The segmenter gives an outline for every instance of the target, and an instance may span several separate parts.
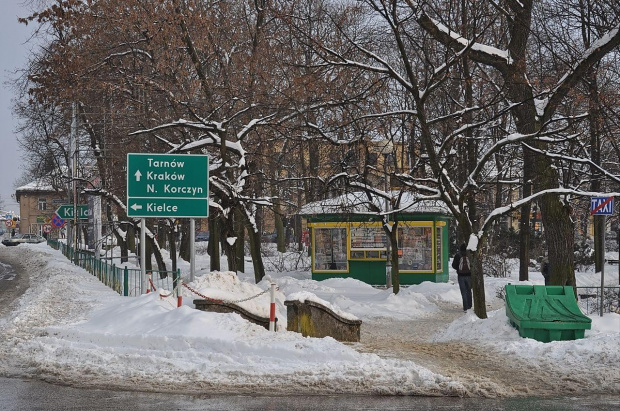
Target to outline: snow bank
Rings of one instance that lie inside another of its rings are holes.
[[[49,381],[76,385],[194,393],[217,392],[251,393],[255,392],[391,394],[464,395],[467,391],[461,384],[408,361],[386,360],[372,354],[363,354],[331,338],[306,338],[295,332],[271,332],[241,319],[239,315],[202,312],[186,306],[177,309],[172,298],[163,298],[157,293],[134,297],[121,297],[83,270],[72,266],[61,254],[41,246],[28,246],[17,250],[31,276],[31,286],[21,299],[18,307],[0,326],[2,338],[0,357],[17,359],[0,367],[1,374],[41,378]],[[195,287],[216,297],[229,298],[236,287],[241,290],[237,297],[259,291],[260,287],[239,283],[228,272],[200,276],[195,282]]]
[[[490,395],[507,394],[491,381],[482,386],[476,382],[468,384],[431,371],[411,361],[388,359],[355,350],[361,344],[342,344],[331,338],[306,338],[295,332],[271,332],[245,321],[237,314],[208,313],[193,309],[193,298],[201,298],[184,288],[183,306],[177,309],[174,297],[164,298],[158,293],[134,297],[121,297],[85,271],[72,265],[64,256],[41,243],[0,250],[18,259],[30,276],[30,287],[0,322],[0,375],[39,378],[50,381],[75,385],[192,393],[311,393],[465,395]],[[415,332],[430,331],[424,345],[443,344],[443,353],[466,345],[472,353],[484,352],[486,360],[505,366],[506,360],[518,367],[544,372],[549,380],[557,377],[572,391],[582,385],[592,389],[618,390],[620,354],[620,316],[613,314],[593,318],[593,327],[582,340],[544,343],[522,338],[510,325],[503,309],[489,311],[489,319],[480,320],[472,312],[460,313],[461,296],[453,272],[449,284],[424,283],[404,288],[395,296],[391,290],[375,288],[354,279],[332,279],[319,282],[311,280],[308,272],[273,273],[258,284],[253,284],[253,273],[210,272],[201,269],[189,285],[199,293],[212,298],[238,302],[247,310],[267,317],[269,305],[269,286],[273,280],[279,287],[276,297],[280,326],[286,320],[286,309],[283,304],[287,297],[317,299],[343,313],[362,319],[363,325],[385,323],[397,333],[386,337],[399,344],[401,324],[414,325]],[[494,307],[503,306],[498,293],[507,282],[518,282],[510,278],[485,278],[486,303]],[[596,281],[592,274],[579,273],[578,282]],[[531,273],[531,284],[543,282],[540,273]],[[198,260],[197,267],[209,267],[208,260]],[[435,325],[438,319],[446,322],[445,329]],[[581,373],[587,377],[580,379],[574,375]],[[612,272],[610,281],[618,283]],[[448,376],[450,370],[438,368]]]

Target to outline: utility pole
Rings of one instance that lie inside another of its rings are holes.
[[[68,244],[75,251],[77,247],[77,230],[76,219],[77,215],[76,211],[77,195],[76,177],[77,175],[77,121],[76,104],[72,103],[72,119],[70,131],[69,148],[69,167],[71,175],[71,189],[73,200],[73,220],[72,224],[69,224],[69,230],[67,238]]]
[[[77,251],[79,246],[78,242],[79,236],[77,204],[77,175],[78,153],[77,130],[77,110],[75,101],[72,105],[72,116],[71,131],[73,143],[74,144],[73,151],[72,184],[73,182],[73,203],[74,247],[74,251]],[[74,252],[74,262],[77,266],[79,262],[79,256],[77,252]]]

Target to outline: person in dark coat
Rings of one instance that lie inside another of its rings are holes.
[[[452,267],[457,271],[458,281],[463,303],[463,311],[465,312],[472,308],[473,298],[471,286],[471,262],[467,253],[466,245],[464,243],[460,245],[459,252],[454,257],[452,263]]]
[[[547,258],[545,258],[542,263],[541,272],[544,278],[545,286],[548,286],[550,277],[549,274],[549,262]]]

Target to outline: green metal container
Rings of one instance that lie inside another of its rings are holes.
[[[509,284],[505,286],[506,292],[506,313],[512,325],[517,328],[521,337],[534,339],[541,342],[572,340],[583,338],[586,329],[591,329],[591,320],[579,310],[572,286],[515,285]]]

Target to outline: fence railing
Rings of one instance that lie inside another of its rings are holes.
[[[75,249],[57,240],[49,240],[47,243],[53,248],[60,251],[71,261],[75,264],[83,268],[95,276],[103,283],[123,296],[136,296],[141,294],[142,285],[141,274],[141,270],[124,266],[116,266],[116,264],[110,264],[104,260],[95,258],[94,253],[88,250]],[[155,288],[171,290],[175,287],[180,276],[180,269],[173,271],[151,270],[147,271]],[[147,284],[146,288],[151,287],[151,284]]]
[[[600,312],[601,296],[601,287],[576,287],[577,293],[577,300],[580,307],[585,314],[594,314]],[[620,286],[610,287],[603,287],[603,312],[609,313],[610,312],[620,313]]]

